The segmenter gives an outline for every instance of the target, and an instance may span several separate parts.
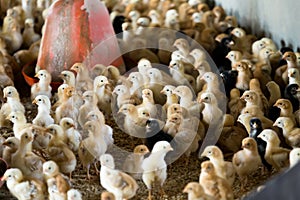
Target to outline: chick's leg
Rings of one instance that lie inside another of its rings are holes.
[[[152,200],[152,189],[148,189],[148,200]]]

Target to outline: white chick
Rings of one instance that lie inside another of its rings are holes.
[[[49,125],[54,123],[54,120],[50,114],[51,108],[51,103],[49,97],[45,95],[37,95],[33,101],[32,103],[37,104],[38,106],[38,112],[36,116],[32,121],[33,124],[40,126],[45,127]]]
[[[144,84],[148,84],[150,80],[150,78],[147,73],[147,70],[151,68],[152,68],[152,64],[151,63],[148,59],[144,58],[143,58],[139,60],[138,63],[137,67],[138,69],[138,73],[139,71],[142,75],[144,82]]]
[[[108,86],[110,85],[109,81],[108,81],[107,77],[100,75],[101,76],[97,76],[94,80],[94,91],[98,99],[98,106],[99,108],[103,113],[104,114],[108,116],[111,114],[111,104],[112,92]]]
[[[70,118],[66,117],[61,119],[59,124],[63,129],[68,139],[67,145],[68,145],[70,149],[74,152],[77,152],[81,141],[82,139],[82,137],[80,133],[75,127],[74,120]]]
[[[37,72],[35,76],[36,77],[40,80],[39,81],[31,86],[31,99],[33,100],[38,95],[45,95],[49,97],[49,100],[52,96],[52,92],[51,94],[52,88],[50,84],[52,79],[51,78],[51,74],[46,70],[42,69]]]
[[[117,95],[116,102],[117,106],[117,110],[123,106],[121,105],[128,104],[135,104],[136,102],[136,100],[134,96],[131,96],[130,91],[130,89],[125,85],[118,85],[114,88],[113,93]]]
[[[148,190],[148,199],[151,200],[152,198],[152,186],[156,181],[160,187],[160,191],[162,196],[164,194],[163,187],[163,185],[167,177],[167,165],[164,159],[166,155],[169,151],[173,151],[173,149],[170,144],[166,141],[158,141],[154,146],[149,157],[145,158],[142,164],[142,169],[144,170],[143,172],[142,179]]]
[[[288,84],[298,84],[296,85],[300,86],[300,76],[299,69],[295,68],[291,68],[289,69],[288,70]]]
[[[188,86],[182,86],[184,85],[176,87],[173,91],[173,93],[177,95],[180,99],[179,103],[183,108],[187,109],[190,115],[195,116],[199,118],[201,117],[199,115],[201,110],[201,105],[197,103],[197,102],[192,99],[194,99],[194,95],[192,91]]]
[[[142,173],[143,171],[141,166],[144,159],[144,157],[148,152],[149,154],[149,149],[144,145],[139,145],[134,148],[133,153],[129,154],[126,158],[123,164],[123,171],[129,174],[134,178],[139,181],[142,177]]]
[[[69,191],[68,189],[67,196],[67,200],[82,200],[82,195],[79,190],[74,189],[70,189]]]
[[[21,135],[21,130],[25,128],[30,126],[32,124],[28,123],[27,122],[26,117],[22,112],[18,111],[14,112],[12,112],[8,115],[7,119],[9,119],[13,124],[13,128],[14,136],[19,139],[20,139]]]
[[[300,160],[300,148],[293,148],[290,153],[289,156],[290,168],[294,167]]]
[[[233,166],[232,162],[226,161],[224,161],[223,153],[219,147],[212,145],[210,146],[206,146],[202,154],[200,155],[203,156],[208,157],[213,164],[215,168],[217,175],[223,178],[232,186],[235,178],[235,170]]]
[[[6,171],[1,179],[2,181],[6,181],[7,188],[8,188],[12,195],[19,199],[44,199],[44,192],[43,190],[45,189],[41,183],[41,182],[33,180],[24,180],[23,174],[21,170],[17,168],[11,168]]]
[[[75,74],[71,71],[65,70],[61,72],[60,76],[63,80],[63,83],[66,84],[75,88],[76,87],[75,83],[76,85],[76,81]]]
[[[141,97],[141,92],[143,88],[144,84],[144,82],[142,74],[139,72],[131,72],[128,77],[127,80],[129,80],[132,84],[130,88],[130,93],[131,95],[136,94],[139,96],[137,97]]]
[[[125,173],[121,171],[115,169],[115,167],[114,158],[109,154],[105,154],[100,157],[101,166],[100,175],[100,182],[102,186],[103,187],[108,191],[114,194],[116,200],[129,199],[135,196],[136,192],[138,188],[138,184],[136,182],[132,177]]]
[[[65,200],[67,197],[67,192],[70,188],[70,185],[68,181],[67,177],[60,173],[59,168],[55,162],[51,160],[46,162],[43,165],[43,173],[45,177],[47,183],[49,196],[49,200]]]
[[[10,122],[6,119],[8,115],[12,112],[21,111],[19,112],[25,113],[25,109],[23,105],[20,101],[19,94],[17,90],[14,86],[8,86],[4,88],[3,91],[4,98],[7,98],[7,102],[3,104],[0,110],[0,127],[7,126],[11,125],[7,122]]]
[[[167,98],[165,104],[163,105],[163,109],[166,113],[167,111],[169,106],[175,103],[179,103],[179,99],[177,95],[173,93],[173,92],[176,87],[172,85],[165,85],[163,89],[159,92],[161,93],[165,95],[166,95]]]

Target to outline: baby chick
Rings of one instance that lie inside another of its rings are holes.
[[[87,171],[87,179],[90,180],[90,172],[89,174],[90,165],[94,163],[94,165],[97,160],[99,160],[100,156],[104,154],[107,150],[108,145],[105,140],[105,132],[109,131],[112,132],[112,129],[108,129],[104,124],[102,125],[98,124],[97,121],[87,121],[83,128],[88,130],[88,137],[83,140],[80,144],[80,146],[78,152],[79,158],[84,167],[86,167]],[[96,170],[97,172],[97,167]]]
[[[0,127],[9,126],[10,126],[9,122],[10,121],[6,119],[11,112],[14,112],[19,111],[23,113],[25,113],[25,109],[23,105],[20,101],[19,94],[17,90],[14,86],[8,86],[4,88],[3,91],[4,98],[7,98],[7,102],[2,105],[0,111]]]
[[[173,151],[173,149],[168,141],[158,141],[154,146],[149,157],[145,158],[142,164],[143,173],[142,178],[142,179],[148,190],[148,199],[151,200],[152,198],[152,185],[156,182],[160,187],[160,191],[162,196],[164,194],[163,187],[163,185],[167,177],[167,165],[164,159],[166,155],[169,151]]]
[[[166,113],[167,111],[169,106],[173,104],[174,103],[178,103],[179,100],[177,95],[173,93],[173,91],[175,88],[175,86],[171,85],[165,85],[163,89],[159,92],[161,93],[165,95],[166,95],[167,98],[165,104],[163,105],[163,109]]]
[[[64,70],[64,72],[63,70],[59,76],[61,79],[62,77],[63,83],[64,84],[66,84],[75,88],[76,87],[75,83],[76,85],[76,80],[74,72],[68,70]]]
[[[235,118],[233,119],[237,119],[239,114],[240,114],[242,110],[245,106],[245,101],[241,100],[240,97],[240,92],[237,88],[233,88],[230,92],[230,99],[228,103],[228,107],[230,111],[230,114]]]
[[[280,110],[280,117],[288,117],[293,120],[293,123],[296,124],[295,114],[294,116],[293,111],[293,107],[291,103],[288,99],[278,99],[274,105],[275,106],[279,108]]]
[[[82,200],[82,195],[79,190],[73,189],[69,189],[67,193],[67,200]]]
[[[24,180],[23,174],[21,170],[17,168],[9,168],[4,174],[1,180],[6,182],[7,187],[12,195],[19,199],[44,199],[44,189],[43,184],[41,182],[33,180]]]
[[[94,80],[94,91],[98,99],[98,106],[101,111],[107,116],[111,114],[111,104],[112,92],[108,86],[110,85],[109,81],[108,81],[107,77],[100,75],[101,76],[97,76]]]
[[[114,195],[117,200],[128,199],[134,197],[138,188],[138,184],[136,182],[132,177],[125,173],[116,169],[115,168],[114,158],[109,154],[103,154],[100,158],[101,167],[100,174],[100,182],[102,186],[103,187],[108,191],[114,194]]]
[[[300,148],[293,148],[290,152],[289,156],[290,168],[295,166],[300,160]]]
[[[90,78],[88,68],[82,63],[75,63],[70,69],[75,71],[76,73],[76,90],[83,92],[87,90],[92,90],[93,88],[93,80]]]
[[[262,164],[261,159],[258,152],[257,145],[256,141],[252,138],[250,137],[246,137],[248,138],[244,138],[242,142],[242,146],[243,150],[241,150],[234,154],[232,160],[233,165],[240,179],[242,188],[247,184],[248,180],[248,175],[257,170]]]
[[[234,67],[237,69],[238,73],[236,85],[236,89],[237,88],[241,90],[244,91],[249,89],[249,83],[252,77],[252,74],[249,68],[247,63],[242,61],[234,64]]]
[[[208,157],[213,164],[215,169],[216,174],[220,177],[224,179],[229,182],[230,187],[233,183],[235,178],[235,170],[232,162],[226,161],[224,161],[223,154],[221,150],[221,149],[216,146],[206,146],[206,147],[201,155],[202,156]]]
[[[123,171],[127,173],[137,180],[137,179],[141,179],[141,176],[143,171],[141,167],[144,157],[148,152],[149,154],[149,149],[144,145],[139,145],[134,148],[133,153],[128,155],[123,164]]]
[[[70,118],[66,117],[65,117],[61,119],[59,124],[60,124],[64,131],[66,136],[67,136],[68,140],[67,144],[69,147],[73,152],[77,152],[81,141],[82,139],[82,137],[80,133],[75,127],[74,120]]]
[[[257,137],[260,138],[266,142],[267,142],[265,157],[266,161],[270,164],[278,171],[282,170],[289,165],[289,156],[290,150],[285,148],[280,147],[280,140],[277,135],[275,131],[268,129],[266,129],[262,131]]]
[[[100,111],[97,105],[98,100],[96,95],[95,92],[88,90],[83,93],[82,97],[84,101],[84,103],[79,109],[78,121],[81,128],[83,128],[84,125],[87,121],[87,114],[92,111]]]
[[[58,166],[61,172],[65,174],[68,174],[71,180],[71,175],[72,173],[75,169],[77,163],[76,158],[74,154],[63,140],[64,140],[64,134],[63,130],[60,126],[55,124],[50,124],[52,125],[47,126],[47,131],[49,131],[51,135],[51,139],[48,145],[47,152],[49,155],[51,160],[53,160]]]
[[[4,147],[2,155],[2,157],[6,162],[9,167],[11,166],[11,159],[12,155],[16,152],[19,146],[20,140],[15,137],[8,137],[2,144]]]
[[[40,80],[39,81],[31,86],[31,99],[33,100],[38,95],[45,95],[50,99],[52,96],[52,92],[51,94],[52,88],[50,85],[51,81],[51,74],[46,70],[42,69],[37,72],[35,76],[36,77]]]
[[[37,41],[40,40],[41,36],[37,33],[35,32],[34,27],[34,22],[32,18],[27,18],[24,23],[25,23],[25,25],[24,29],[22,33],[23,40],[23,44],[24,48],[28,49],[31,45],[32,44]]]
[[[20,111],[18,111],[14,112],[14,111],[10,113],[7,118],[8,119],[13,123],[13,130],[14,136],[18,139],[20,139],[22,132],[21,133],[22,129],[23,129],[32,125],[33,124],[27,123],[26,116]]]
[[[70,184],[69,183],[64,176],[60,173],[59,168],[55,162],[51,160],[46,162],[43,165],[43,173],[45,177],[47,184],[48,188],[49,198],[50,200],[59,199],[66,199],[67,197],[67,192],[70,188]]]
[[[232,200],[233,198],[233,194],[232,189],[226,180],[226,179],[219,177],[216,172],[215,167],[211,161],[205,161],[201,163],[201,171],[199,179],[199,182],[203,188],[205,193],[214,197],[218,199],[227,200]]]
[[[274,122],[273,126],[276,126],[282,129],[282,132],[284,137],[287,144],[293,148],[300,147],[300,128],[297,127],[293,120],[289,117],[280,117]]]
[[[209,195],[205,193],[203,187],[199,184],[201,183],[195,182],[189,182],[185,187],[183,191],[183,193],[187,193],[188,195],[188,200],[212,200],[216,199],[214,197]]]
[[[32,121],[33,124],[40,126],[45,127],[49,125],[54,123],[54,120],[50,114],[51,108],[51,103],[49,97],[45,95],[37,95],[33,101],[32,103],[37,104],[38,106],[38,112],[36,116]]]

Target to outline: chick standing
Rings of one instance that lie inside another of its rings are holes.
[[[189,182],[185,187],[183,191],[183,193],[187,193],[188,195],[188,200],[215,200],[215,198],[214,197],[209,195],[205,193],[203,187],[197,182]]]
[[[50,86],[51,80],[51,74],[46,70],[42,69],[37,72],[35,76],[36,77],[40,80],[39,81],[31,86],[31,99],[33,100],[38,95],[46,95],[49,99],[52,97],[51,90],[52,92],[52,87]]]
[[[100,158],[101,167],[100,174],[100,182],[102,186],[103,187],[110,192],[114,194],[116,200],[129,199],[135,196],[136,192],[138,188],[138,184],[136,182],[132,177],[125,173],[116,169],[115,168],[114,158],[109,154],[103,154]]]
[[[60,120],[60,125],[63,129],[68,139],[67,145],[68,145],[70,149],[74,152],[77,152],[81,141],[82,139],[82,137],[80,133],[75,127],[74,120],[70,118],[66,117],[65,117]]]
[[[173,149],[170,144],[166,141],[158,141],[154,146],[149,157],[145,158],[142,164],[143,173],[142,178],[148,190],[148,199],[151,200],[152,198],[152,186],[155,182],[159,184],[160,188],[161,195],[165,194],[162,187],[167,177],[167,165],[164,159],[166,155],[169,151],[173,151]]]
[[[50,114],[51,108],[51,103],[49,97],[45,95],[37,95],[33,101],[32,103],[37,104],[38,106],[38,112],[36,116],[32,121],[33,124],[40,126],[45,127],[49,125],[54,123],[54,120]]]
[[[106,115],[109,116],[111,113],[111,106],[112,90],[108,87],[110,84],[107,78],[107,77],[100,75],[101,76],[97,76],[94,80],[94,91],[98,99],[98,106],[101,111]]]

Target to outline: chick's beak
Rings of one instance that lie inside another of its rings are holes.
[[[37,77],[40,75],[36,74],[33,76],[37,78]]]
[[[35,98],[32,102],[32,104],[37,104],[37,102]]]

